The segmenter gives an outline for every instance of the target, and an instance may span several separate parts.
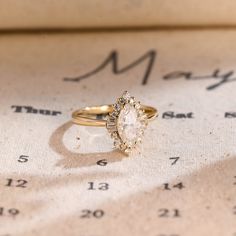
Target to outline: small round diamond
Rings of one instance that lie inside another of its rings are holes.
[[[110,115],[115,118],[117,117],[119,113],[117,112],[119,111],[113,111]]]
[[[111,135],[112,138],[118,138],[118,133],[116,132],[112,132]]]
[[[115,110],[116,111],[120,111],[121,107],[121,105],[117,103],[113,105],[113,106]]]
[[[136,102],[135,104],[135,108],[138,109],[140,109],[141,106],[139,102]]]
[[[121,98],[118,99],[120,100],[118,100],[120,104],[123,104],[121,105],[125,104],[126,101],[125,100],[122,96]]]
[[[131,98],[131,95],[126,91],[125,91],[122,96],[126,102],[127,101]]]
[[[115,139],[114,141],[114,145],[116,148],[120,148],[121,142],[119,139]]]

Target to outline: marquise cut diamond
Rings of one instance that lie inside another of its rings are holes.
[[[117,122],[117,126],[118,132],[122,141],[128,144],[128,146],[134,146],[139,136],[141,127],[142,127],[141,123],[138,117],[138,113],[136,109],[131,105],[129,103],[125,105],[124,106],[119,115]]]

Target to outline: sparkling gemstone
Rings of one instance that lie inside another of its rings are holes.
[[[121,143],[122,142],[118,139],[115,139],[114,144],[115,147],[118,148],[120,147]]]
[[[112,116],[108,116],[106,124],[106,127],[110,133],[111,133],[117,130],[116,123],[116,118],[115,118]]]
[[[130,146],[132,146],[135,144],[139,137],[141,132],[142,126],[141,122],[139,119],[137,110],[131,104],[127,103],[123,108],[120,113],[117,121],[117,125],[119,136],[121,137],[122,141],[126,143]]]
[[[116,103],[117,104],[113,104],[115,105],[113,106],[115,110],[116,111],[120,111],[121,107],[120,104]]]
[[[122,96],[125,101],[128,101],[130,99],[131,95],[126,91],[125,91]]]

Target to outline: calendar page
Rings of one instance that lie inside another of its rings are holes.
[[[0,236],[56,235],[85,236],[144,236],[236,236],[236,74],[236,32],[228,30],[200,30],[188,31],[175,31],[116,32],[110,33],[4,35],[0,37],[0,195]],[[114,103],[126,89],[143,104],[158,108],[159,116],[149,124],[139,151],[128,156],[113,148],[113,143],[105,127],[89,127],[76,125],[71,122],[71,112],[82,107]]]

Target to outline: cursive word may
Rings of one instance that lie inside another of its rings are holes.
[[[95,67],[88,72],[79,76],[70,78],[66,77],[67,78],[62,79],[67,82],[79,82],[84,79],[91,77],[103,70],[109,66],[111,67],[113,74],[118,75],[124,73],[133,69],[144,63],[146,64],[145,69],[144,67],[144,72],[141,78],[141,84],[146,85],[150,78],[151,73],[155,65],[157,55],[157,51],[153,49],[149,50],[139,57],[135,59],[130,63],[122,67],[118,66],[121,59],[119,59],[119,52],[116,50],[111,51],[106,58]],[[235,82],[236,80],[236,76],[234,70],[223,72],[219,69],[215,69],[212,73],[205,75],[195,75],[192,71],[186,70],[176,71],[170,72],[161,77],[165,80],[170,80],[179,79],[183,78],[190,81],[208,80],[212,80],[214,82],[210,85],[206,87],[207,90],[213,90],[228,83]]]
[[[236,82],[236,78],[235,73],[233,70],[223,73],[220,69],[215,69],[212,74],[207,75],[203,75],[197,76],[192,73],[194,72],[186,71],[175,71],[167,74],[163,76],[163,79],[167,80],[178,79],[183,78],[187,80],[205,80],[210,79],[215,80],[213,84],[210,85],[205,89],[209,90],[213,90],[227,83],[234,82]]]
[[[151,50],[147,52],[143,55],[129,64],[121,68],[119,68],[118,63],[118,57],[119,53],[115,50],[113,50],[103,62],[94,69],[80,76],[72,78],[64,78],[64,81],[73,82],[79,82],[82,80],[92,76],[97,73],[104,69],[107,65],[111,64],[112,68],[112,72],[115,74],[121,74],[126,72],[134,68],[140,64],[141,63],[147,61],[147,66],[146,66],[142,80],[142,85],[148,84],[147,83],[150,75],[154,64],[157,53],[155,50]]]

